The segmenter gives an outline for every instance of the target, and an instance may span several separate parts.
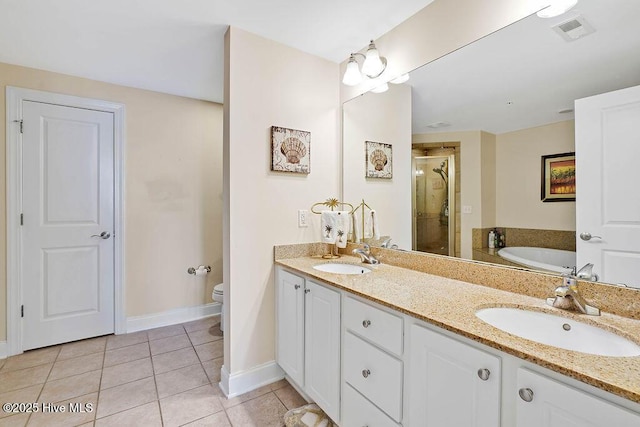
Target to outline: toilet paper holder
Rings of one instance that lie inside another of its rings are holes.
[[[188,274],[192,275],[196,275],[199,270],[206,270],[207,273],[211,272],[212,269],[211,266],[207,266],[201,265],[200,266],[196,268],[192,267],[189,267],[187,271]]]

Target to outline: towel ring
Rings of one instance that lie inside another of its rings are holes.
[[[311,208],[311,212],[315,214],[321,214],[321,211],[317,211],[313,209],[317,206],[324,206],[329,207],[332,212],[337,206],[341,204],[344,208],[345,205],[350,207],[349,214],[353,213],[355,207],[351,204],[346,202],[337,201],[339,200],[335,198],[331,198],[329,199],[328,199],[324,202],[320,202],[313,204]]]

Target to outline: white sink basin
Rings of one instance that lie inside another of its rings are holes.
[[[497,328],[517,336],[544,344],[574,351],[597,355],[619,357],[640,356],[640,346],[633,342],[621,336],[595,326],[547,313],[514,308],[499,307],[482,309],[476,312],[477,317]]]
[[[340,274],[355,275],[369,273],[372,271],[371,269],[360,265],[341,263],[327,263],[323,264],[317,265],[312,268],[320,271],[333,273]]]

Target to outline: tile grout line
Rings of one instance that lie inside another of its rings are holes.
[[[98,409],[100,401],[100,397],[102,392],[102,388],[101,387],[103,379],[104,373],[104,365],[106,357],[106,349],[108,341],[108,337],[105,341],[104,349],[102,353],[102,365],[99,384],[98,385],[98,390],[96,400],[96,404],[95,411],[93,415],[93,425],[95,426],[96,420],[97,422],[97,417]]]
[[[150,357],[152,368],[152,373],[156,390],[156,398],[157,396],[156,402],[158,409],[159,412],[161,425],[164,426],[164,420],[162,408],[160,402],[160,397],[157,383],[155,367],[154,362],[154,356],[151,351],[151,345],[149,340],[149,347]],[[183,329],[184,331],[184,327],[183,325]],[[186,329],[185,332],[186,334]]]
[[[49,378],[61,351],[62,347],[63,346],[60,346],[48,372],[41,389],[35,402],[39,402]],[[33,417],[33,412],[28,415],[25,425],[26,426],[27,426],[31,420],[32,415]]]

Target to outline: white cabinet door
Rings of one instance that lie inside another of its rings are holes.
[[[277,328],[277,350],[276,359],[281,368],[288,374],[291,379],[301,387],[304,387],[304,279],[281,269],[277,269],[276,285],[277,293],[276,298]]]
[[[596,397],[522,368],[518,372],[518,392],[520,396],[517,400],[517,427],[635,427],[640,426],[640,416]]]
[[[409,362],[407,379],[408,387],[408,419],[404,425],[415,427],[495,427],[500,425],[500,404],[501,362],[499,358],[417,325],[412,325],[410,330],[409,345]]]
[[[325,412],[333,420],[339,420],[340,388],[340,294],[323,286],[307,280],[305,292],[305,384],[304,388],[307,393]]]

